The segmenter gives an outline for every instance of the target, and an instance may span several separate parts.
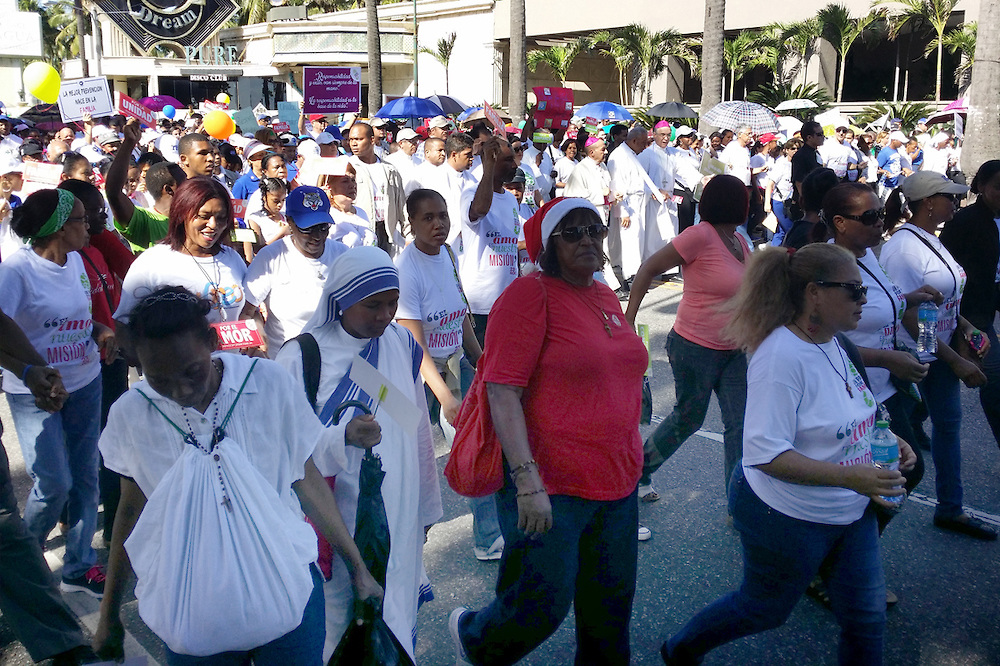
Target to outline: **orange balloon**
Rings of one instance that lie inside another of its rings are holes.
[[[235,132],[235,124],[231,117],[223,111],[219,110],[212,110],[203,118],[203,126],[205,131],[214,138],[221,140],[225,140]]]

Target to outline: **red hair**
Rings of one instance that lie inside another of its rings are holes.
[[[233,209],[230,195],[223,185],[212,177],[200,176],[187,179],[179,185],[173,196],[170,208],[167,234],[164,240],[174,251],[180,251],[184,246],[186,238],[186,226],[209,200],[218,199],[223,202],[225,210],[225,222],[227,230],[234,227]]]

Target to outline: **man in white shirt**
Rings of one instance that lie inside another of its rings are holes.
[[[448,135],[455,129],[454,123],[448,118],[444,116],[437,116],[428,121],[428,138],[439,138],[443,140],[447,139]]]
[[[414,158],[417,150],[418,136],[411,128],[404,128],[397,134],[396,141],[398,149],[386,157],[385,161],[395,166],[400,173],[404,183],[404,188],[409,192],[417,164]]]
[[[467,189],[462,198],[462,213],[461,223],[464,249],[460,257],[461,278],[468,301],[477,339],[484,345],[489,312],[502,291],[518,276],[518,238],[520,231],[520,221],[517,201],[514,195],[504,189],[503,184],[512,180],[517,168],[511,148],[505,140],[494,137],[483,143],[483,178],[475,189]]]
[[[719,155],[719,159],[726,165],[726,173],[737,177],[749,188],[751,184],[751,171],[750,164],[751,156],[748,147],[753,141],[753,133],[750,126],[745,125],[737,128],[734,139],[729,142]]]
[[[611,178],[607,168],[604,164],[604,158],[606,154],[606,145],[602,139],[595,137],[588,137],[585,147],[586,155],[572,172],[567,182],[563,195],[569,197],[581,197],[586,198],[593,203],[601,214],[603,223],[608,223],[609,213],[609,206],[612,200],[610,185]]]
[[[415,189],[426,187],[438,180],[437,172],[446,161],[445,140],[438,138],[429,138],[422,144],[422,150],[425,158],[418,164],[413,173],[412,178],[406,189],[407,198]]]
[[[647,199],[645,220],[646,226],[645,242],[642,247],[642,257],[644,261],[671,240],[678,232],[678,222],[677,207],[674,196],[677,186],[676,175],[677,161],[672,156],[668,145],[671,134],[671,126],[662,120],[654,129],[654,143],[638,155],[638,160],[645,170],[658,192],[650,192]]]
[[[472,162],[473,140],[469,135],[462,133],[452,133],[445,142],[446,162],[434,171],[435,178],[429,182],[423,183],[423,187],[436,190],[445,200],[450,218],[454,220],[462,220],[462,196],[466,189],[477,187],[477,183],[469,173]],[[456,243],[462,231],[461,224],[451,224],[447,242],[456,247],[456,252],[461,252],[461,245]]]
[[[350,129],[349,142],[352,154],[350,160],[357,172],[358,191],[355,205],[363,209],[368,215],[381,248],[393,257],[406,243],[405,191],[402,179],[397,169],[393,165],[380,161],[375,153],[375,133],[368,123],[355,122]]]
[[[843,183],[847,181],[848,173],[851,166],[856,164],[855,150],[845,141],[848,129],[845,125],[835,129],[835,135],[832,140],[825,141],[818,151],[824,166],[831,169]]]
[[[949,148],[950,136],[944,132],[939,132],[930,139],[924,151],[924,159],[920,170],[925,171],[932,171],[946,176],[952,155]]]
[[[13,126],[13,122],[5,115],[0,115],[0,159],[7,161],[14,159],[20,160],[20,156],[19,149],[23,141],[20,137],[12,134]]]

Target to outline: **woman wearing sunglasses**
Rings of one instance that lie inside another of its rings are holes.
[[[901,472],[873,466],[869,438],[875,426],[876,402],[866,382],[835,336],[858,326],[866,292],[854,255],[836,245],[816,243],[791,254],[784,249],[770,248],[757,252],[749,262],[745,280],[731,306],[732,320],[724,332],[737,346],[753,351],[747,374],[748,397],[742,465],[735,470],[730,490],[730,509],[743,546],[744,578],[740,589],[719,599],[697,615],[660,648],[665,663],[673,665],[699,664],[707,652],[734,639],[783,625],[824,560],[831,563],[830,598],[840,628],[839,663],[844,666],[882,665],[886,612],[884,579],[873,503],[890,506],[882,497],[904,495]],[[900,440],[900,468],[911,468],[915,459],[909,446]]]
[[[483,391],[503,453],[505,484],[495,496],[505,543],[494,601],[476,613],[460,607],[451,614],[449,628],[456,645],[456,664],[512,664],[536,648],[561,624],[573,603],[576,617],[577,663],[620,665],[629,663],[629,626],[637,569],[637,506],[635,491],[641,469],[642,449],[638,428],[642,380],[648,357],[642,342],[626,322],[613,291],[593,279],[603,262],[602,241],[608,232],[595,205],[583,198],[554,198],[526,223],[525,238],[529,257],[540,265],[540,272],[517,279],[506,288],[491,310],[487,341],[472,391]]]
[[[654,278],[682,265],[685,284],[673,330],[668,334],[666,347],[676,386],[677,404],[645,443],[643,475],[639,487],[639,497],[648,503],[659,499],[651,484],[651,475],[703,424],[713,391],[719,401],[724,427],[725,484],[727,488],[733,470],[741,456],[746,395],[746,358],[744,352],[720,336],[729,316],[719,308],[736,293],[743,278],[750,247],[735,230],[747,217],[749,202],[746,186],[734,176],[720,175],[708,182],[699,205],[702,222],[685,230],[641,265],[633,282],[625,317],[633,327],[642,300]]]
[[[935,235],[938,228],[954,216],[958,196],[964,195],[970,188],[957,184],[936,172],[922,171],[909,176],[890,196],[887,205],[889,221],[903,223],[882,250],[880,260],[889,276],[905,290],[924,284],[930,285],[944,296],[938,302],[937,353],[920,352],[921,361],[930,364],[930,369],[920,387],[932,423],[931,454],[934,461],[938,502],[934,517],[935,526],[985,540],[995,540],[998,532],[982,521],[964,512],[962,502],[960,435],[961,417],[960,381],[971,388],[986,384],[986,377],[981,368],[981,360],[988,350],[989,342],[984,334],[958,313],[967,277],[965,272]],[[906,344],[916,348],[916,321],[908,321],[907,331],[900,332]]]

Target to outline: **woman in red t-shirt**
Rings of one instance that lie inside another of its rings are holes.
[[[642,300],[654,277],[683,265],[684,289],[673,328],[668,335],[666,348],[676,387],[677,404],[645,443],[643,472],[638,491],[641,499],[648,502],[660,499],[651,486],[651,475],[703,424],[712,393],[717,395],[724,426],[724,468],[726,489],[736,464],[742,456],[743,424],[746,400],[746,355],[720,333],[730,318],[722,306],[736,294],[742,281],[749,249],[735,229],[746,221],[749,208],[749,198],[743,182],[731,175],[720,175],[707,182],[699,206],[702,222],[688,228],[642,264],[633,282],[625,316],[633,326]]]
[[[503,292],[491,311],[485,354],[478,365],[487,389],[492,420],[504,454],[506,483],[495,497],[506,547],[499,568],[496,600],[477,613],[458,607],[448,621],[459,663],[513,664],[536,647],[558,627],[574,603],[580,660],[611,665],[629,663],[629,625],[636,573],[637,502],[634,496],[642,465],[642,447],[638,429],[642,379],[649,358],[642,342],[626,321],[614,292],[592,278],[603,262],[602,240],[608,233],[595,206],[583,198],[557,198],[542,208],[524,226],[529,257],[540,264],[541,272],[517,279]]]

